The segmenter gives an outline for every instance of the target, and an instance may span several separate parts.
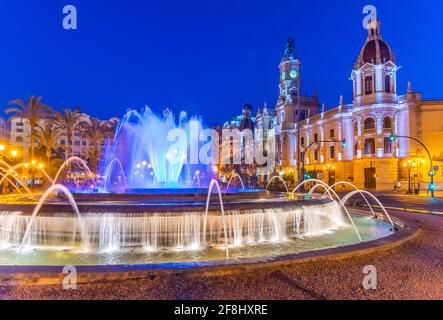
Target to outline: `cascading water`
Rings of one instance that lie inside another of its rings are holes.
[[[388,235],[395,229],[381,220],[351,215],[345,205],[352,196],[362,193],[357,190],[340,199],[335,192],[319,182],[331,195],[330,199],[320,196],[297,196],[290,194],[286,197],[258,191],[249,196],[244,193],[223,193],[217,181],[212,180],[207,194],[164,195],[154,196],[118,195],[111,197],[106,194],[78,194],[74,197],[63,185],[56,185],[47,190],[35,207],[26,204],[14,206],[14,211],[1,209],[0,214],[0,266],[11,255],[15,264],[25,263],[41,255],[49,258],[44,262],[53,265],[59,263],[57,252],[64,250],[60,257],[69,256],[73,264],[90,261],[94,264],[105,264],[110,257],[119,257],[118,263],[142,262],[151,259],[155,262],[166,260],[170,262],[189,261],[204,259],[227,259],[247,256],[256,257],[270,257],[297,252],[358,243],[363,238],[367,241]],[[55,191],[63,192],[68,202],[47,198]],[[212,202],[210,195],[212,190],[217,191]],[[362,191],[364,195],[376,200],[374,196]],[[393,223],[386,211],[386,218]],[[88,248],[80,253],[79,248]],[[32,255],[37,250],[39,255]]]
[[[17,212],[0,212],[0,244],[4,246],[20,246],[20,244],[32,247],[76,247],[80,245],[96,252],[112,252],[133,249],[144,249],[149,251],[162,249],[177,250],[201,250],[207,246],[234,247],[240,247],[248,244],[268,242],[274,243],[284,241],[290,238],[312,236],[333,230],[345,226],[343,213],[335,201],[324,205],[303,207],[297,206],[273,209],[229,210],[222,212],[212,210],[207,214],[201,211],[167,212],[148,214],[126,213],[83,213],[81,217],[81,225],[78,216],[65,214],[58,216],[27,216]],[[82,236],[82,227],[85,232]]]

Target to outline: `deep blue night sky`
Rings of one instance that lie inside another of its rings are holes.
[[[8,1],[2,0],[0,14],[0,39],[1,43],[0,76],[0,101],[6,107],[9,101],[34,94],[43,96],[45,102],[56,108],[81,106],[82,110],[100,118],[120,116],[129,108],[140,108],[147,104],[158,111],[168,106],[177,112],[183,109],[192,114],[201,114],[208,124],[222,123],[240,110],[245,102],[252,103],[255,109],[265,101],[273,107],[278,95],[278,65],[283,52],[286,39],[291,35],[295,37],[297,50],[303,62],[302,77],[304,93],[312,94],[317,87],[320,98],[329,107],[338,103],[340,94],[344,94],[346,103],[352,102],[352,85],[348,79],[354,62],[368,33],[362,27],[362,7],[367,4],[376,5],[382,24],[382,34],[394,51],[400,66],[398,89],[402,95],[406,90],[407,81],[411,80],[415,89],[423,92],[425,98],[443,98],[443,87],[439,76],[443,74],[442,52],[443,48],[443,1],[361,1],[357,0],[261,1],[256,0],[184,1],[115,0],[111,1],[71,0]],[[78,31],[67,31],[62,28],[62,7],[73,3],[78,9]]]

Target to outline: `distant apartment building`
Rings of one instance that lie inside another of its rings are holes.
[[[0,144],[4,145],[8,145],[10,143],[11,135],[11,125],[9,121],[2,117],[0,117]]]
[[[14,118],[10,120],[10,143],[20,149],[24,158],[29,158],[31,147],[31,128],[28,121],[26,119]],[[82,137],[79,130],[75,130],[72,137],[72,154],[69,156],[77,156],[83,159],[88,159],[88,154],[91,148],[96,148],[86,137]],[[62,136],[57,143],[56,149],[64,150],[68,141],[67,136]],[[88,114],[81,114],[80,122],[89,121],[90,117]],[[112,142],[111,141],[104,140],[101,147],[103,153],[108,145]],[[43,126],[47,120],[42,119],[39,125]],[[62,152],[61,156],[66,158],[67,156]]]

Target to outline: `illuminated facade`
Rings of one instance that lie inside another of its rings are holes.
[[[380,33],[380,22],[371,25],[368,31],[368,37],[356,61],[351,74],[353,85],[353,104],[345,104],[341,96],[338,106],[326,111],[325,105],[319,108],[317,98],[300,96],[300,59],[296,56],[292,39],[288,41],[285,54],[280,64],[280,94],[275,108],[275,117],[269,117],[274,111],[258,111],[256,118],[256,128],[269,129],[276,137],[278,170],[282,172],[294,172],[294,168],[304,160],[306,176],[320,179],[331,185],[338,181],[346,180],[361,188],[381,190],[392,190],[395,181],[406,180],[410,168],[413,182],[421,182],[421,188],[426,188],[429,178],[431,163],[425,150],[413,140],[401,138],[391,141],[390,135],[409,136],[421,140],[428,148],[435,166],[439,166],[434,178],[438,189],[443,189],[442,169],[443,151],[443,101],[435,101],[423,100],[420,93],[413,92],[412,85],[408,83],[407,94],[401,96],[397,92],[397,74],[399,69],[393,52]]]

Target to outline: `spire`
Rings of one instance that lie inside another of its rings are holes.
[[[266,115],[268,114],[267,102],[264,103],[263,114],[267,114]]]
[[[372,20],[372,19],[368,21],[368,40],[382,39],[380,31],[380,27],[381,25],[379,20]]]
[[[283,59],[286,60],[295,59],[297,58],[297,54],[295,48],[295,43],[294,39],[295,38],[289,37],[286,43],[286,47]]]
[[[322,111],[320,112],[324,113],[326,108],[325,103],[323,103],[322,106]]]
[[[344,100],[343,95],[340,96],[339,111],[342,111],[344,106]]]
[[[413,93],[412,89],[412,85],[410,81],[408,81],[408,87],[407,91],[408,95],[412,94]]]

